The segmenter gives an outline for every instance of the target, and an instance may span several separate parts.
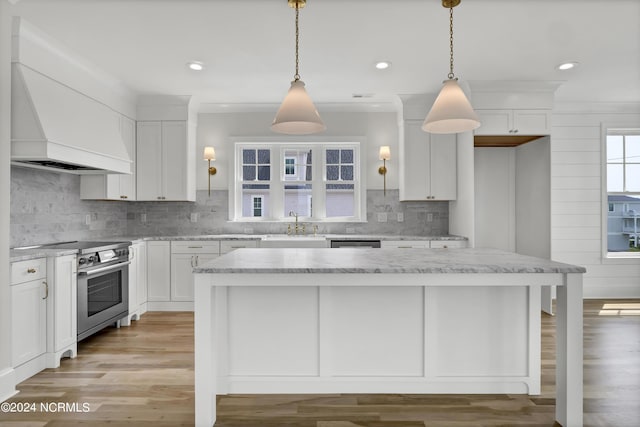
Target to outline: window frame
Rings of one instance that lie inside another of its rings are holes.
[[[262,195],[250,195],[252,207],[251,205],[252,217],[255,218],[259,218],[264,217],[264,196]],[[256,209],[256,201],[259,200],[260,202],[259,211],[260,209],[260,215],[255,215]]]
[[[305,182],[313,187],[308,203],[313,203],[312,216],[299,216],[299,220],[307,222],[345,222],[358,223],[367,221],[366,202],[366,165],[366,137],[307,137],[303,140],[297,137],[284,137],[242,137],[232,138],[234,157],[230,159],[229,200],[229,221],[236,222],[289,222],[293,220],[284,211],[284,184],[302,183],[302,181],[284,179],[293,175],[285,175],[284,152],[288,150],[314,149],[311,163],[313,179]],[[354,148],[354,215],[346,217],[326,217],[325,199],[327,182],[324,169],[326,148]],[[259,181],[260,184],[269,185],[269,196],[268,211],[263,211],[263,217],[242,217],[242,185],[247,183],[242,181],[242,149],[262,149],[269,148],[271,152],[271,173],[269,181]],[[281,186],[281,190],[275,190],[276,186]]]
[[[609,232],[608,228],[609,206],[608,195],[620,195],[640,197],[640,191],[608,192],[608,172],[607,137],[610,135],[640,135],[640,123],[602,123],[601,126],[601,224],[601,245],[602,257],[605,263],[616,263],[623,262],[624,259],[636,259],[640,258],[640,252],[630,251],[610,252],[608,249],[608,238]]]

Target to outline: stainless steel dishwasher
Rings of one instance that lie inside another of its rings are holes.
[[[370,239],[364,240],[331,240],[331,248],[380,248],[381,244],[380,240]]]

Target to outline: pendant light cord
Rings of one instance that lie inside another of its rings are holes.
[[[454,67],[453,41],[453,7],[449,7],[450,15],[450,71],[448,75],[449,80],[450,79],[454,79],[455,76],[453,71]]]
[[[295,70],[294,81],[300,81],[299,68],[299,5],[300,4],[296,3],[295,12]]]

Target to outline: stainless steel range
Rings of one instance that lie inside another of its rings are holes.
[[[67,242],[58,244],[48,245],[42,247],[57,249],[78,249],[77,286],[77,337],[79,341],[97,332],[105,327],[115,323],[119,326],[119,321],[128,315],[128,284],[129,248],[132,242]]]

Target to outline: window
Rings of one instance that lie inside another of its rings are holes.
[[[263,197],[264,196],[261,195],[257,196],[252,196],[253,213],[253,217],[262,217],[263,215]]]
[[[606,156],[606,183],[608,208],[607,213],[607,253],[619,253],[640,252],[640,130],[609,130],[606,136],[605,146]]]
[[[295,213],[300,218],[309,220],[358,221],[367,216],[364,210],[365,203],[360,183],[359,143],[280,143],[276,142],[264,143],[240,143],[236,144],[236,175],[240,178],[234,185],[234,202],[230,204],[230,217],[237,221],[253,221],[257,220],[288,221]]]

